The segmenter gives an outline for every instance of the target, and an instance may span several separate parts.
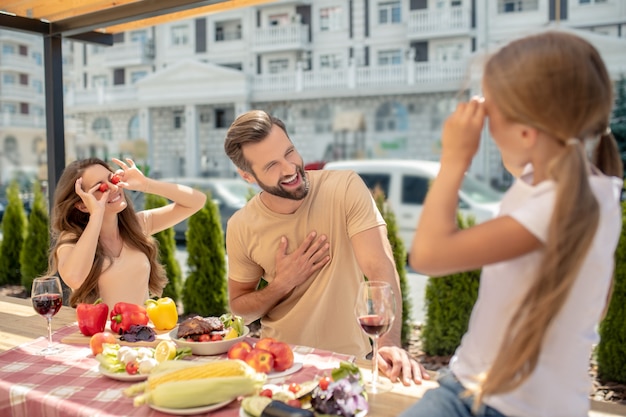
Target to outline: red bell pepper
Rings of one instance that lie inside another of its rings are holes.
[[[107,304],[102,303],[102,299],[98,299],[93,304],[83,303],[79,303],[76,308],[76,313],[79,330],[84,336],[91,336],[97,333],[104,331],[108,317],[109,308]]]
[[[147,325],[149,321],[149,318],[145,307],[136,304],[121,302],[116,303],[111,311],[110,320],[111,318],[111,330],[117,334],[123,334],[124,332],[129,330],[132,325]]]

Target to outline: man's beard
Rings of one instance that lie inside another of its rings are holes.
[[[308,178],[306,175],[303,167],[297,165],[296,169],[298,174],[302,180],[301,186],[292,191],[286,190],[279,181],[278,186],[270,186],[261,182],[253,172],[252,174],[256,180],[259,187],[264,191],[272,195],[279,197],[298,201],[304,199],[308,194],[310,187],[310,183]]]

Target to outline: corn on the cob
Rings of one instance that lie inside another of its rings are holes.
[[[166,408],[189,408],[209,405],[231,400],[239,396],[245,396],[257,393],[261,388],[266,378],[265,374],[255,373],[254,375],[217,377],[189,380],[182,380],[163,383],[134,398],[134,405],[138,406],[147,403]]]
[[[226,359],[210,362],[199,363],[189,362],[189,365],[182,366],[178,364],[167,369],[169,365],[165,366],[166,370],[154,369],[157,371],[150,373],[148,378],[146,390],[150,391],[162,384],[169,382],[232,376],[242,376],[255,375],[256,371],[246,363],[240,360],[234,360]],[[166,361],[159,365],[158,368],[169,361]]]

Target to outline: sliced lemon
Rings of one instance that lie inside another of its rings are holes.
[[[229,332],[224,336],[224,340],[227,340],[236,338],[239,336],[238,333],[235,328],[230,328]]]
[[[164,340],[159,342],[155,349],[155,356],[156,361],[160,363],[165,361],[174,359],[177,353],[177,349],[176,345],[173,341],[169,340]]]

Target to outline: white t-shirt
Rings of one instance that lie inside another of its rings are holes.
[[[589,360],[593,344],[598,342],[597,326],[606,302],[614,267],[614,253],[621,230],[621,207],[619,203],[622,181],[613,177],[591,176],[590,184],[600,206],[600,218],[597,232],[569,296],[547,331],[536,368],[523,384],[509,393],[486,397],[484,402],[507,416],[524,417],[565,417],[588,416],[591,382],[588,372]],[[543,252],[538,250],[524,256],[483,267],[478,299],[473,309],[468,329],[450,364],[451,370],[466,388],[472,388],[476,376],[488,370],[496,355],[509,323],[536,276]],[[548,181],[532,186],[532,171],[517,180],[502,200],[500,216],[511,216],[542,241],[546,241],[551,216],[555,201],[555,183]]]

